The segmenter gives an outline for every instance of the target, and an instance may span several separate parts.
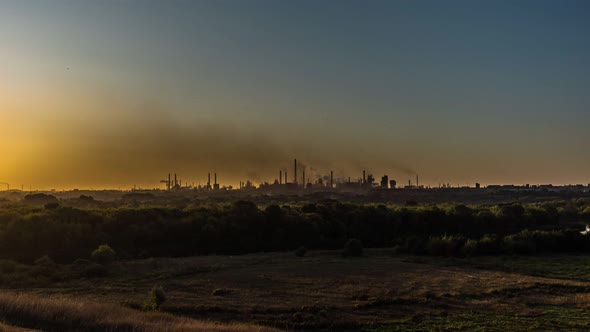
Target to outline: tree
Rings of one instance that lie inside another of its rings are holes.
[[[105,244],[101,245],[96,249],[92,252],[91,257],[93,260],[103,265],[112,263],[116,258],[116,252],[109,246]]]

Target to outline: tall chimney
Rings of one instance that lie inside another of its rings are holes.
[[[207,185],[210,186],[210,173],[208,173],[208,180]]]
[[[306,185],[305,178],[305,172],[303,169],[302,174],[302,183],[304,190]]]
[[[178,186],[177,185],[177,175],[175,172],[174,183],[174,187]]]
[[[297,161],[298,160],[294,159],[294,182],[296,185],[297,181]]]
[[[362,183],[365,184],[366,182],[365,170],[363,170],[363,179]]]
[[[285,176],[284,174],[285,178],[285,184],[289,183],[288,182],[287,173],[287,171],[285,171]]]
[[[280,170],[279,177],[279,184],[282,184],[282,170]]]
[[[214,182],[215,180],[214,184],[216,185],[217,184],[217,180],[216,171],[214,174]]]
[[[334,186],[333,188],[333,171],[330,171],[330,190],[333,190]]]
[[[418,188],[419,187],[418,174],[416,174],[416,188]]]
[[[170,190],[171,188],[171,176],[170,172],[168,176],[167,189]]]

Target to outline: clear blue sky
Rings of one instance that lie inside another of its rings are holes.
[[[182,173],[187,181],[203,183],[207,171],[219,171],[229,184],[242,180],[269,181],[296,156],[318,175],[334,170],[340,177],[357,176],[364,167],[379,176],[386,173],[404,183],[411,173],[419,172],[426,183],[452,182],[456,184],[491,183],[590,183],[590,155],[588,151],[590,112],[590,1],[75,1],[4,1],[0,2],[0,80],[2,117],[10,124],[0,145],[8,154],[4,169],[0,165],[0,181],[27,183],[43,187],[154,185],[169,171]]]

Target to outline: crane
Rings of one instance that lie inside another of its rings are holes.
[[[4,182],[0,182],[0,185],[6,185],[7,187],[7,191],[11,190],[10,189],[10,185],[9,184]]]

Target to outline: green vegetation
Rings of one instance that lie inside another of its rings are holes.
[[[144,311],[156,311],[160,309],[161,305],[165,302],[166,298],[163,288],[160,286],[154,286],[150,291],[146,300],[143,305]]]
[[[548,231],[530,231],[526,230],[517,233],[499,237],[494,234],[488,234],[479,239],[468,239],[462,236],[454,235],[432,236],[426,239],[407,238],[402,246],[398,245],[396,252],[401,253],[424,254],[436,256],[468,257],[505,254],[510,255],[529,255],[538,253],[581,252],[590,252],[590,237],[581,234],[577,231],[560,230]]]
[[[350,203],[326,200],[315,203],[272,204],[261,206],[245,201],[238,201],[231,204],[190,202],[161,206],[141,206],[135,201],[128,203],[124,200],[116,206],[101,208],[90,205],[86,207],[72,207],[63,202],[49,209],[32,204],[3,203],[0,209],[0,258],[30,263],[46,254],[57,262],[66,263],[80,258],[89,259],[91,252],[105,243],[122,259],[169,256],[176,257],[209,254],[238,254],[275,251],[292,251],[301,246],[311,249],[339,249],[350,238],[358,239],[367,247],[388,247],[399,246],[400,250],[417,254],[454,255],[522,254],[557,250],[581,252],[590,251],[590,240],[577,232],[590,217],[588,199],[571,200],[520,205],[472,206],[449,204],[430,206],[396,206],[380,204]],[[113,253],[106,249],[100,249],[92,259],[101,264],[107,264],[114,259]],[[84,199],[83,204],[102,204],[97,201]],[[572,221],[577,222],[573,231],[566,231]],[[538,230],[532,234],[523,233],[527,229]]]
[[[116,253],[110,246],[106,245],[102,244],[104,245],[101,245],[96,249],[92,252],[91,257],[93,260],[100,264],[105,265],[112,263],[116,258]]]

